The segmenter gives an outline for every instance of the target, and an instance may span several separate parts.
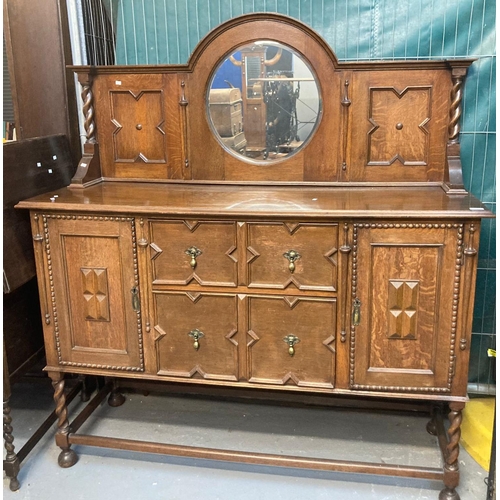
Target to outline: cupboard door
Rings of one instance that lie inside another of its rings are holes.
[[[186,285],[193,283],[205,286],[236,286],[237,280],[237,263],[236,222],[162,221],[152,221],[150,224],[151,242],[150,248],[152,264],[153,284],[178,285]]]
[[[44,217],[47,229],[46,238],[49,281],[53,290],[52,301],[56,346],[58,353],[59,364],[63,365],[102,369],[136,371],[144,371],[141,323],[138,289],[139,279],[137,271],[134,218],[56,215]]]
[[[337,278],[337,264],[338,224],[285,223],[248,223],[247,250],[247,264],[248,286],[264,288],[286,289],[290,287],[301,290],[335,291]]]
[[[454,367],[454,352],[455,348],[463,226],[456,224],[358,224],[354,224],[353,279],[353,299],[360,300],[358,324],[351,327],[351,387],[355,389],[366,389],[411,392],[450,392]]]
[[[334,388],[335,358],[336,302],[334,298],[316,298],[272,296],[248,296],[247,341],[248,376],[249,382],[306,388]]]
[[[155,323],[154,329],[157,365],[157,373],[161,375],[184,378],[238,381],[238,343],[236,339],[238,322],[236,297],[232,295],[220,294],[174,292],[169,293],[153,292]]]

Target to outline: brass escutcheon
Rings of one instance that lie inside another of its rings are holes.
[[[193,246],[184,251],[186,252],[185,253],[191,257],[190,265],[194,270],[197,264],[196,258],[203,253],[202,252],[202,251],[197,248],[198,247]]]
[[[284,342],[288,344],[288,352],[291,357],[295,354],[295,352],[294,345],[300,342],[300,339],[294,335],[290,334],[283,338]]]
[[[201,331],[197,329],[193,329],[187,334],[194,339],[194,343],[193,346],[195,350],[198,350],[200,346],[199,341],[200,338],[204,337],[204,333]]]
[[[284,257],[289,260],[289,264],[288,268],[292,274],[295,270],[295,261],[301,258],[301,256],[297,251],[293,250],[289,250],[283,254],[283,258]]]

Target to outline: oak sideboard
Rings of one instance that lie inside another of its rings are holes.
[[[58,463],[66,468],[78,461],[72,443],[283,466],[408,476],[445,480],[439,499],[458,500],[458,461],[461,413],[467,400],[467,380],[477,260],[481,219],[493,215],[463,187],[459,138],[463,81],[471,60],[340,63],[328,45],[314,31],[294,19],[274,14],[251,14],[230,20],[209,33],[198,45],[186,65],[74,67],[82,87],[87,141],[75,175],[69,187],[21,202],[18,207],[30,210],[49,374],[53,381],[59,423],[55,442],[62,448]],[[197,448],[77,434],[84,419],[109,392],[112,406],[123,402],[115,380],[147,380],[225,387],[431,402],[446,407],[451,425],[446,429],[440,410],[434,413],[426,429],[437,435],[443,458],[443,469],[326,460]],[[69,425],[64,388],[66,374],[107,376],[110,380],[87,413]]]

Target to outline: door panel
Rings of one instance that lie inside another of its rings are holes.
[[[353,258],[356,263],[354,282],[356,297],[361,301],[359,326],[355,326],[351,341],[355,348],[355,355],[350,359],[355,372],[350,385],[356,388],[388,389],[405,391],[414,390],[446,392],[451,388],[451,367],[450,353],[454,348],[456,326],[452,325],[457,313],[452,310],[454,289],[456,282],[457,253],[461,252],[459,226],[450,224],[397,224],[362,224],[355,226],[356,251]]]
[[[107,220],[101,217],[64,216],[48,217],[49,257],[49,268],[54,284],[53,306],[57,311],[55,318],[55,330],[60,364],[107,369],[143,370],[142,344],[142,333],[140,329],[140,312],[133,309],[130,290],[138,286],[138,273],[134,268],[135,252],[134,219],[119,218]]]

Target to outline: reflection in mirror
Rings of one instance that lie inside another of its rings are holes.
[[[319,121],[321,103],[318,85],[309,66],[299,55],[289,48],[274,42],[264,41],[241,46],[218,66],[211,81],[208,98],[209,119],[216,136],[226,149],[237,156],[265,162],[285,158],[300,150],[312,135]]]

